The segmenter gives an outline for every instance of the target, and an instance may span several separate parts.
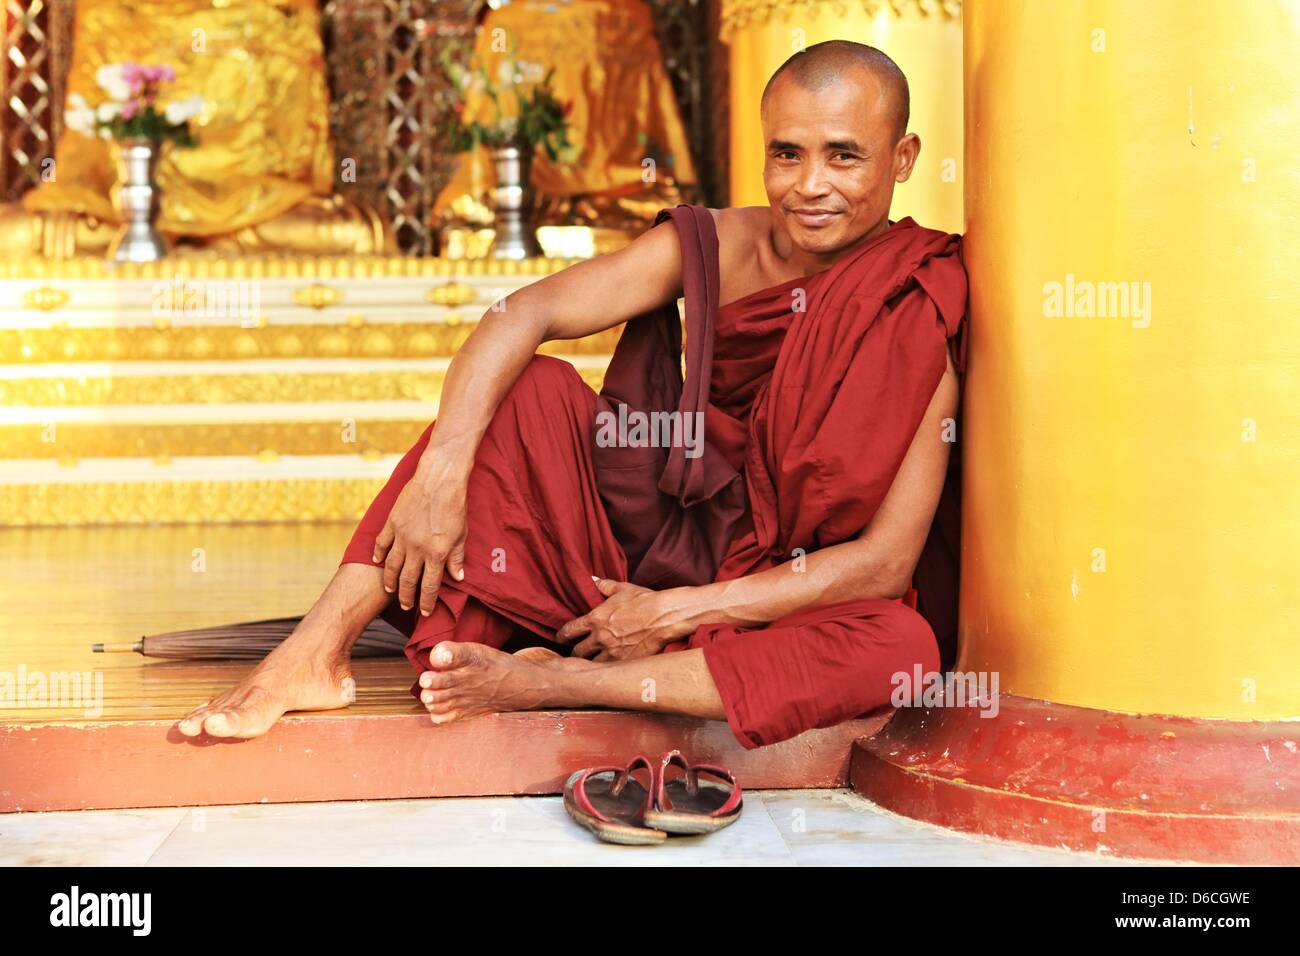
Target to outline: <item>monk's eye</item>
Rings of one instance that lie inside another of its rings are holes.
[[[791,158],[795,157],[793,151],[787,150],[783,150],[775,154],[777,159]]]
[[[836,157],[844,157],[851,161],[857,158],[854,154],[845,152],[835,153]]]

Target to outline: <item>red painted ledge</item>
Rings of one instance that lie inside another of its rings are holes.
[[[878,735],[856,742],[850,771],[856,792],[889,810],[914,819],[962,831],[1014,841],[1126,857],[1223,864],[1298,865],[1300,855],[1300,722],[1243,722],[1114,713],[1003,695],[995,717],[981,717],[978,707],[902,708]]]
[[[745,751],[724,722],[619,711],[556,711],[496,714],[436,727],[416,704],[408,714],[304,714],[285,717],[265,736],[244,742],[182,737],[171,720],[73,721],[0,725],[0,812],[461,796],[559,793],[573,769],[624,762],[640,752],[653,758],[670,749],[679,748],[694,762],[718,763],[731,768],[744,789],[847,787],[852,741],[878,731],[889,718],[889,712],[806,733],[777,745]]]

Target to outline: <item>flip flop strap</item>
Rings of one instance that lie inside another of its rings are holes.
[[[730,783],[733,789],[725,802],[708,816],[722,816],[727,815],[733,811],[740,805],[742,796],[742,789],[732,773],[726,769],[717,765],[697,764],[692,767],[695,777],[696,785],[698,789],[698,772],[707,771],[724,779]]]
[[[607,772],[613,772],[615,776],[609,792],[615,796],[621,794],[636,767],[643,765],[650,771],[651,786],[647,788],[647,796],[641,811],[640,817],[653,806],[656,776],[655,768],[644,755],[638,755],[624,767],[612,766],[589,768],[580,776],[574,788],[575,801],[582,810],[603,821],[611,823],[615,822],[594,806],[586,792],[586,782],[594,775]]]
[[[706,816],[721,816],[728,815],[740,805],[742,794],[740,786],[731,772],[721,766],[704,764],[691,765],[679,750],[666,752],[661,761],[655,798],[655,806],[662,810],[672,809],[672,804],[666,793],[667,770],[671,765],[676,764],[682,767],[685,775],[687,793],[694,795],[699,789],[699,771],[707,771],[728,781],[732,787],[731,793],[722,805]]]
[[[690,776],[690,764],[679,750],[672,750],[665,753],[661,758],[655,789],[655,801],[654,806],[662,810],[670,808],[672,805],[666,794],[667,772],[670,765],[677,764],[682,768],[687,777],[687,788],[689,793],[694,793],[699,783],[692,783]]]

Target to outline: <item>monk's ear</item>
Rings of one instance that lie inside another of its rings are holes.
[[[910,178],[921,148],[920,138],[914,133],[907,133],[897,143],[894,150],[895,181],[899,183],[905,182]]]

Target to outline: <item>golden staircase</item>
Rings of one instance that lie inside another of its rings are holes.
[[[159,263],[114,265],[97,259],[17,261],[0,264],[0,526],[34,526],[352,519],[358,518],[404,453],[434,417],[447,363],[482,314],[511,292],[576,260],[544,258],[522,261],[385,257],[215,257],[175,255]],[[598,388],[618,331],[544,348],[571,361]]]

